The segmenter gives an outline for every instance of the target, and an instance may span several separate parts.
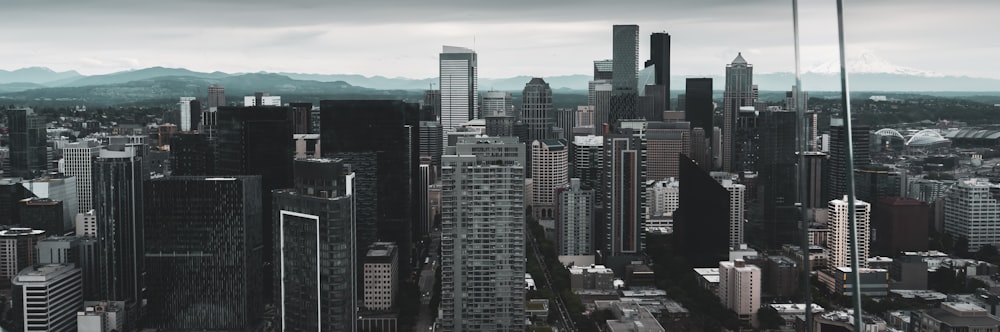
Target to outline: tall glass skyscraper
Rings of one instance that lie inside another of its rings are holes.
[[[10,160],[12,176],[30,179],[42,174],[47,170],[47,156],[46,152],[47,142],[46,129],[44,119],[39,116],[31,109],[9,109],[5,111],[9,133]]]
[[[97,216],[97,233],[99,256],[99,296],[101,300],[126,301],[127,326],[134,326],[139,316],[142,292],[144,288],[142,275],[144,270],[143,253],[143,187],[142,158],[128,152],[102,150],[93,165],[94,203]]]
[[[548,84],[541,78],[536,78],[531,79],[524,87],[522,94],[521,120],[528,126],[528,141],[541,140],[552,138],[552,128],[555,124],[554,111],[552,105],[552,91]]]
[[[726,79],[723,106],[723,123],[722,161],[723,171],[735,173],[740,173],[744,170],[735,164],[736,154],[740,152],[737,146],[739,143],[734,138],[739,136],[737,123],[741,106],[754,106],[755,96],[752,81],[752,72],[753,66],[747,63],[740,53],[726,68]]]
[[[638,51],[639,29],[638,25],[614,25],[613,27],[612,90],[611,105],[609,124],[616,126],[618,121],[622,119],[638,119]]]
[[[460,125],[478,116],[478,89],[477,54],[472,49],[452,46],[444,46],[439,58],[439,78],[441,114],[440,118],[441,126],[445,135]],[[442,145],[447,145],[447,142],[443,140]]]
[[[263,289],[261,184],[261,176],[193,177],[182,176],[153,179],[146,183],[144,199],[145,215],[143,228],[144,234],[145,265],[150,273],[146,275],[148,300],[147,315],[149,327],[172,330],[252,330],[258,326],[264,309]]]
[[[524,169],[525,147],[515,137],[488,138],[462,137],[455,146],[450,146],[442,159],[442,298],[441,305],[443,331],[524,331],[525,311],[525,250]]]

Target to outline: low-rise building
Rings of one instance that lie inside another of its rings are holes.
[[[100,332],[125,331],[125,301],[85,301],[83,311],[78,311],[76,318],[78,332]]]
[[[910,327],[912,331],[997,331],[1000,326],[1000,320],[995,317],[991,316],[987,310],[978,306],[969,303],[947,302],[943,302],[939,308],[911,312]]]
[[[888,295],[888,271],[884,269],[879,269],[859,268],[860,287],[862,295],[876,297],[880,297]],[[846,296],[852,296],[853,292],[848,277],[851,272],[851,268],[847,267],[837,267],[837,268],[820,272],[819,277],[821,283],[825,284],[831,293]]]
[[[571,287],[574,290],[588,289],[609,290],[614,290],[614,274],[612,270],[602,265],[591,265],[589,266],[573,266],[569,268]]]
[[[648,309],[644,308],[638,304],[619,301],[602,301],[596,304],[599,309],[610,309],[615,316],[615,319],[605,321],[609,332],[665,332],[664,328],[650,312]]]

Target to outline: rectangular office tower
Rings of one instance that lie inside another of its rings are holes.
[[[98,295],[100,299],[126,302],[128,326],[135,326],[142,300],[143,280],[143,192],[142,158],[128,152],[102,150],[93,165],[94,198],[97,226],[99,274],[98,278],[100,287]]]
[[[618,121],[622,119],[638,119],[638,51],[639,29],[638,25],[614,25],[613,28],[612,91],[610,104],[611,108],[608,123],[613,126],[617,126]]]
[[[45,173],[48,167],[46,150],[47,146],[47,141],[45,121],[30,108],[24,109],[9,109],[4,112],[6,116],[9,136],[9,154],[11,176],[30,179]]]
[[[680,154],[680,179],[678,208],[674,214],[674,235],[676,251],[679,255],[685,257],[690,266],[716,266],[719,262],[727,259],[730,242],[731,222],[731,193],[688,157]]]
[[[147,272],[147,323],[150,327],[166,330],[251,330],[259,324],[263,308],[262,282],[261,181],[260,176],[235,176],[231,177],[175,177],[152,179],[145,188],[144,255]]]
[[[644,246],[644,220],[646,165],[645,150],[642,135],[629,129],[625,129],[618,133],[604,136],[604,175],[605,215],[602,244],[598,248],[602,250],[604,255],[613,256],[626,256],[640,254]]]
[[[82,141],[68,144],[62,149],[63,155],[63,172],[66,177],[76,177],[77,211],[73,211],[73,216],[77,213],[86,213],[94,209],[93,196],[92,166],[94,160],[98,155],[99,149],[94,142]]]
[[[357,254],[354,183],[355,174],[338,159],[301,159],[295,161],[295,184],[294,188],[275,190],[274,197],[275,213],[271,216],[275,221],[275,292],[274,303],[278,320],[278,331],[356,331],[357,311]]]
[[[477,55],[475,51],[467,48],[451,46],[444,46],[439,56],[439,71],[440,105],[441,110],[440,119],[441,126],[445,134],[452,131],[457,127],[478,116]],[[447,141],[442,140],[442,146],[447,145]]]
[[[80,269],[71,264],[45,264],[28,267],[21,271],[14,280],[14,286],[12,290],[13,317],[18,330],[29,331],[43,331],[62,332],[77,331],[76,321],[76,310],[83,304],[81,278]]]
[[[846,144],[847,134],[845,123],[846,119],[830,119],[829,166],[826,173],[827,181],[826,180],[827,200],[838,199],[847,193],[847,148]],[[852,136],[854,163],[854,169],[860,169],[871,164],[870,145],[870,126],[860,125],[855,122],[852,126]]]
[[[344,158],[344,162],[354,164],[355,160],[345,154],[368,154],[367,161],[374,155],[375,167],[362,169],[359,165],[354,167],[363,183],[358,185],[359,202],[364,195],[365,204],[371,204],[372,209],[358,209],[358,224],[359,248],[365,248],[377,239],[398,243],[400,249],[401,270],[405,273],[411,265],[410,260],[414,230],[419,228],[419,217],[415,202],[419,194],[417,187],[419,179],[419,105],[395,100],[324,100],[320,103],[321,113],[321,143],[325,157]]]
[[[741,106],[752,106],[756,98],[752,81],[753,67],[739,53],[731,64],[726,65],[726,79],[723,106],[723,124],[722,161],[723,171],[734,173],[740,173],[744,171],[741,166],[736,163],[737,154],[740,153],[741,142],[737,139],[741,134],[737,124]],[[687,104],[690,108],[690,99]],[[692,98],[689,94],[686,98]]]
[[[520,112],[520,118],[522,122],[528,126],[528,132],[527,141],[542,140],[552,138],[552,128],[555,124],[555,118],[552,103],[552,91],[549,85],[542,78],[534,77],[525,86],[522,92],[522,100]]]
[[[671,35],[665,32],[651,33],[650,40],[650,59],[647,61],[646,66],[655,65],[654,69],[655,73],[655,84],[664,86],[666,93],[666,103],[667,109],[670,109],[669,94],[670,96],[670,45]]]
[[[441,304],[443,331],[523,331],[525,316],[525,254],[524,173],[525,147],[513,137],[489,138],[460,138],[456,146],[449,147],[442,159],[443,186],[442,199],[442,299]]]

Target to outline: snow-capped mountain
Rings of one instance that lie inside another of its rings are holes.
[[[867,74],[891,74],[930,77],[943,77],[946,75],[923,70],[895,65],[871,53],[862,53],[859,55],[847,58],[847,67],[850,74],[864,73]],[[840,74],[840,65],[839,60],[833,60],[806,70],[807,73],[824,74]]]

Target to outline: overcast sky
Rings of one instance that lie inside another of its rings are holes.
[[[88,75],[155,66],[182,67],[199,71],[250,72],[262,71],[397,76],[416,78],[437,77],[437,58],[443,44],[475,48],[479,55],[480,77],[545,76],[590,73],[593,59],[611,58],[612,24],[638,24],[640,28],[640,63],[648,58],[649,33],[663,31],[672,34],[673,74],[722,75],[724,66],[741,51],[758,73],[794,71],[791,0],[648,0],[636,1],[578,0],[574,1],[516,0],[490,1],[442,0],[298,0],[276,1],[238,0],[182,0],[160,1],[134,0],[5,0],[0,3],[0,70],[42,65],[59,71],[75,70]],[[894,64],[943,74],[1000,78],[999,0],[854,0],[846,3],[848,53],[870,52]],[[803,70],[837,59],[835,0],[802,0],[800,6]]]

